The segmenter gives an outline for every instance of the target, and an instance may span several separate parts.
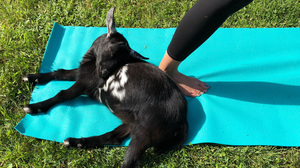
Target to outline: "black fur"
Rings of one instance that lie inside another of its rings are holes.
[[[42,84],[54,80],[76,80],[75,84],[68,89],[60,91],[56,96],[47,100],[37,103],[28,105],[23,109],[28,113],[35,114],[42,111],[45,112],[54,105],[61,102],[75,98],[81,95],[87,95],[92,98],[103,103],[118,117],[122,120],[123,124],[112,131],[103,135],[84,138],[69,138],[64,141],[65,145],[69,147],[88,148],[102,147],[104,145],[119,145],[126,138],[130,135],[131,141],[125,155],[125,159],[122,167],[139,167],[140,159],[147,148],[154,147],[157,152],[161,152],[181,148],[186,139],[188,130],[187,115],[187,103],[185,98],[171,78],[155,66],[144,61],[142,56],[130,48],[126,39],[120,33],[116,32],[115,27],[110,27],[109,25],[114,26],[114,21],[112,16],[113,12],[113,7],[108,14],[108,23],[108,33],[98,37],[84,56],[78,69],[70,70],[59,70],[54,72],[41,74],[29,74],[24,79],[29,82]]]

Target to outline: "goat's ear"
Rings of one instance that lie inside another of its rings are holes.
[[[142,59],[150,59],[145,57],[144,57],[140,54],[132,49],[131,48],[130,55],[131,56],[135,58]]]
[[[106,23],[108,30],[107,37],[108,37],[112,34],[116,33],[117,31],[115,26],[114,17],[114,7],[112,7],[107,14],[106,19]]]

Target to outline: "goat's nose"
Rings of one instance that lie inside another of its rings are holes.
[[[103,69],[101,72],[101,77],[103,78],[107,78],[109,75],[109,71],[107,69]]]

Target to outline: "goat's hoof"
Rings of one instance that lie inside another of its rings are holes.
[[[30,81],[29,80],[27,76],[25,76],[24,78],[23,76],[23,81],[26,82]]]
[[[81,141],[82,141],[82,139],[72,138],[67,138],[67,139],[63,141],[65,146],[68,148],[72,147],[83,148],[83,145]]]
[[[33,108],[31,105],[27,105],[22,109],[28,114],[36,114],[40,112],[41,110]]]
[[[69,138],[63,141],[64,145],[68,148],[71,147],[69,140]]]
[[[29,74],[26,76],[24,76],[22,80],[25,82],[32,83],[39,83],[39,81],[36,75],[37,74]]]
[[[30,114],[31,112],[30,108],[26,106],[22,109],[27,113]]]

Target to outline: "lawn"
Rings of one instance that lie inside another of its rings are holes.
[[[22,82],[22,77],[28,73],[34,73],[39,71],[42,58],[54,21],[63,25],[105,27],[105,19],[106,13],[110,7],[115,6],[117,10],[115,15],[117,27],[163,28],[176,27],[180,20],[197,0],[83,0],[79,1],[73,0],[57,0],[53,1],[39,0],[2,0],[0,6],[0,113],[0,167],[120,167],[126,148],[122,147],[105,147],[101,149],[88,150],[66,149],[62,144],[33,138],[20,135],[13,127],[26,115],[21,108],[29,102],[33,87]],[[142,164],[146,167],[300,167],[300,147],[296,148],[264,146],[228,146],[212,144],[200,144],[187,146],[180,150],[161,155],[155,155],[151,149],[146,152]],[[300,27],[300,0],[257,0],[251,4],[233,15],[224,23],[221,27]]]

